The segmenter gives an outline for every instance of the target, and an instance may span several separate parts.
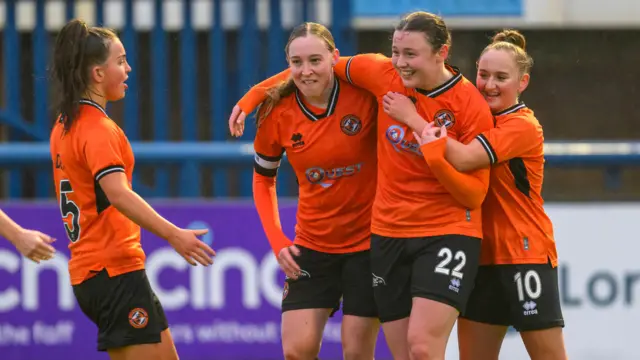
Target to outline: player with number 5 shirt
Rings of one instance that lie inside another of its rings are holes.
[[[124,98],[127,87],[125,82],[131,69],[127,61],[124,46],[112,30],[89,26],[81,20],[72,20],[63,27],[58,35],[53,52],[53,78],[59,98],[57,106],[58,115],[50,136],[50,148],[56,197],[59,203],[62,221],[68,237],[70,253],[69,270],[74,293],[82,312],[98,326],[98,351],[107,351],[112,360],[136,359],[165,360],[178,358],[162,306],[151,288],[144,269],[145,255],[140,242],[140,226],[169,242],[183,258],[191,264],[211,265],[214,251],[196,237],[208,231],[180,229],[160,216],[141,198],[131,188],[134,160],[133,151],[124,132],[106,113],[107,102]]]

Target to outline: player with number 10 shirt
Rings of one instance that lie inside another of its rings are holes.
[[[477,86],[488,102],[495,117],[496,126],[465,145],[446,137],[446,129],[425,128],[420,136],[421,142],[430,143],[438,152],[432,156],[444,157],[461,172],[491,165],[491,178],[489,191],[482,207],[483,236],[480,266],[468,306],[458,321],[460,360],[497,359],[508,327],[513,326],[520,334],[531,360],[563,360],[567,359],[562,330],[564,326],[558,283],[557,254],[552,223],[545,212],[541,195],[544,173],[544,140],[542,127],[531,109],[521,102],[520,97],[529,84],[533,60],[525,50],[526,41],[523,35],[514,30],[503,30],[494,36],[493,42],[483,50],[478,61]]]

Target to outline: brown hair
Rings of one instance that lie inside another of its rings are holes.
[[[521,75],[525,74],[529,74],[533,65],[533,58],[526,53],[526,39],[518,30],[505,29],[496,34],[493,38],[491,43],[481,53],[480,57],[487,51],[491,49],[509,51],[514,55],[514,59]]]
[[[58,35],[53,49],[52,76],[53,84],[56,88],[55,93],[57,97],[54,110],[61,116],[65,131],[69,130],[77,114],[79,103],[90,82],[89,67],[105,63],[109,56],[109,48],[112,40],[118,37],[112,30],[96,27],[90,27],[82,20],[75,19],[68,22],[61,30]]]
[[[422,11],[417,11],[407,15],[399,22],[395,28],[396,31],[403,31],[420,32],[424,33],[428,41],[435,52],[439,51],[443,45],[451,46],[451,34],[442,18],[434,14]]]
[[[268,89],[266,94],[266,98],[257,110],[256,122],[256,126],[259,127],[263,121],[282,98],[286,97],[294,93],[296,88],[293,79],[289,78],[288,80],[281,83]],[[306,22],[294,28],[291,33],[285,48],[285,52],[288,58],[289,49],[291,42],[297,38],[313,35],[319,38],[325,43],[328,50],[332,52],[336,49],[334,38],[329,30],[325,26],[318,23],[310,22]]]

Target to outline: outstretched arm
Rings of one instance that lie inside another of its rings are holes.
[[[387,90],[387,86],[395,72],[389,58],[380,54],[362,54],[350,57],[340,57],[334,68],[336,75],[342,79],[366,90],[377,96],[383,95]],[[289,68],[254,86],[241,98],[233,109],[228,121],[231,134],[237,137],[242,135],[244,127],[246,116],[254,111],[266,98],[266,94],[268,89],[280,83],[289,79],[291,73]]]
[[[267,90],[289,79],[291,73],[290,69],[287,69],[265,80],[254,86],[238,101],[237,105],[245,114],[249,114],[255,110],[266,98]]]

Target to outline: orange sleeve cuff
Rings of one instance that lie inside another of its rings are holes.
[[[445,160],[446,142],[446,137],[436,141],[422,145],[421,150],[425,159],[431,170],[439,181],[458,202],[469,209],[475,209],[481,206],[488,190],[489,182],[488,169],[483,169],[475,171],[469,174],[459,172],[449,163]]]
[[[275,255],[278,256],[281,249],[292,245],[292,243],[286,236],[282,230],[277,202],[276,185],[276,181],[275,177],[267,177],[254,172],[253,181],[253,194],[254,202],[267,238]]]

